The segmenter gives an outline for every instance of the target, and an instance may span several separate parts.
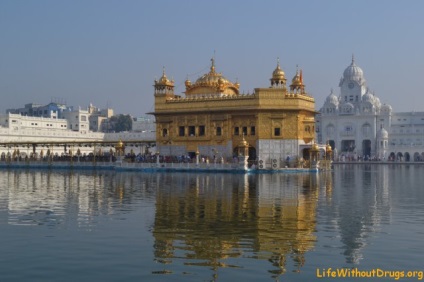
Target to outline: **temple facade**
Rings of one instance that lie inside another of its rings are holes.
[[[315,99],[306,93],[301,70],[297,70],[291,84],[287,86],[285,72],[281,69],[279,60],[270,80],[270,86],[265,88],[255,88],[253,94],[239,94],[240,84],[227,79],[220,73],[216,71],[215,60],[211,59],[210,71],[200,77],[194,83],[187,79],[185,83],[185,92],[179,96],[174,91],[174,81],[169,79],[163,70],[162,78],[154,81],[155,110],[152,114],[156,117],[156,132],[157,148],[161,155],[192,155],[199,154],[213,160],[228,160],[237,155],[238,144],[246,140],[249,145],[249,161],[256,161],[263,166],[274,164],[281,166],[289,159],[293,160],[304,155],[314,140],[315,128]]]

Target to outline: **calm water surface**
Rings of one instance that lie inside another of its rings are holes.
[[[297,281],[328,280],[316,277],[329,268],[369,270],[373,269],[411,271],[424,271],[424,166],[392,165],[337,165],[333,172],[315,175],[305,174],[271,174],[249,175],[240,174],[136,173],[121,173],[97,171],[0,170],[0,281],[258,281]],[[393,277],[377,281],[395,281]],[[418,282],[418,277],[405,280]],[[359,281],[352,278],[343,281]]]

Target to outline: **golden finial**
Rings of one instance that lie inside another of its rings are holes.
[[[247,141],[246,141],[244,137],[245,135],[246,134],[242,133],[242,140],[239,145],[239,147],[248,147],[249,145]]]
[[[303,86],[303,72],[301,68],[300,70],[300,75],[299,73],[300,79],[300,81]]]
[[[215,57],[211,58],[211,62],[212,62],[210,70],[211,70],[211,73],[215,73],[215,58],[213,58]]]
[[[331,152],[332,150],[332,148],[328,140],[327,139],[326,150],[327,152]]]

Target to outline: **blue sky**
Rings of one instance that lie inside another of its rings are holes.
[[[278,56],[289,82],[294,75],[298,64],[302,70],[307,91],[316,99],[316,109],[320,108],[332,87],[339,94],[338,82],[345,68],[350,64],[353,52],[357,64],[362,68],[369,87],[385,103],[391,104],[395,111],[424,111],[424,93],[422,84],[424,72],[424,1],[400,1],[366,0],[344,1],[335,0],[293,1],[124,1],[90,0],[78,1],[16,1],[0,0],[0,112],[32,102],[45,104],[54,99],[66,100],[68,105],[86,107],[90,102],[99,107],[112,106],[117,113],[128,113],[134,116],[141,116],[153,110],[153,81],[160,77],[164,66],[168,77],[174,78],[177,94],[184,91],[184,81],[188,76],[192,82],[209,69],[211,57],[215,54],[217,70],[232,81],[238,80],[242,92],[251,92],[258,87],[267,87]]]

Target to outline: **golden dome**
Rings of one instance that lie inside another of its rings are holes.
[[[249,145],[249,143],[244,139],[244,135],[243,138],[240,142],[239,145],[239,147],[248,147]]]
[[[314,143],[311,148],[311,151],[319,151],[319,148],[317,144],[315,143]]]
[[[281,69],[280,65],[279,58],[277,58],[277,66],[275,70],[273,72],[271,80],[270,78],[272,88],[280,88],[286,91],[286,80],[284,71]]]
[[[229,83],[229,80],[222,76],[222,74],[215,71],[215,67],[214,60],[213,58],[211,59],[212,63],[209,73],[205,74],[196,80],[195,84],[212,84],[221,82],[222,83]]]
[[[298,70],[297,69],[296,74],[293,78],[292,81],[292,86],[302,86],[301,76],[300,75]]]
[[[238,90],[240,86],[238,83],[233,83],[223,76],[222,74],[215,71],[215,61],[212,57],[211,62],[213,63],[211,64],[210,71],[199,78],[193,84],[188,80],[186,80],[186,95],[205,95],[216,94],[235,95],[239,94]]]
[[[174,80],[169,80],[166,75],[165,72],[165,68],[163,68],[163,72],[162,76],[159,80],[155,80],[155,85],[172,86],[174,86]]]
[[[303,94],[305,93],[304,90],[305,87],[303,83],[303,79],[302,70],[298,71],[300,70],[297,68],[296,73],[292,80],[292,84],[290,86],[290,90],[299,93]]]
[[[285,78],[285,74],[283,70],[282,70],[280,66],[279,57],[278,59],[277,66],[275,70],[273,72],[273,79],[276,80],[284,80]]]
[[[119,149],[119,150],[123,148],[124,146],[124,144],[121,139],[120,139],[116,145],[115,144],[115,149]]]
[[[326,147],[326,152],[331,152],[332,150],[332,148],[330,144],[327,144]]]

